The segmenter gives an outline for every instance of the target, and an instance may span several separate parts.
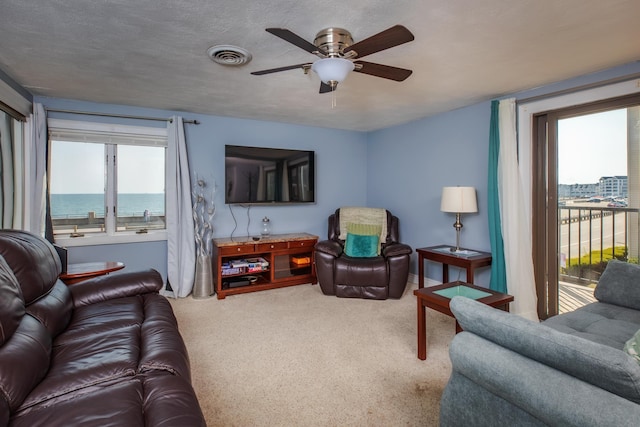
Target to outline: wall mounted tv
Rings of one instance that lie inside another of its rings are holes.
[[[225,145],[225,204],[278,204],[315,203],[315,152],[311,151],[230,145]]]

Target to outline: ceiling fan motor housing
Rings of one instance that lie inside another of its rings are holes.
[[[322,51],[326,51],[329,57],[343,57],[342,53],[344,49],[353,44],[353,39],[349,31],[341,28],[331,27],[322,30],[318,32],[314,40],[314,45]]]

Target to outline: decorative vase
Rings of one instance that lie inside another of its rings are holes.
[[[195,277],[192,295],[193,299],[201,299],[210,298],[215,293],[213,287],[212,260],[210,255],[198,255],[197,257]]]

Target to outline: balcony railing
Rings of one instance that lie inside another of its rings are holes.
[[[558,206],[558,221],[560,264],[560,280],[569,282],[583,284],[597,283],[606,264],[612,257],[629,262],[638,262],[638,243],[639,215],[640,209],[620,207],[567,206]]]
[[[72,236],[85,233],[99,233],[105,231],[105,219],[103,215],[97,215],[93,212],[89,212],[86,216],[76,216],[68,215],[64,217],[56,217],[52,218],[52,222],[55,236],[60,236],[68,235]],[[117,217],[116,231],[134,231],[158,229],[165,229],[165,215],[152,215],[145,217],[144,214],[135,214]]]

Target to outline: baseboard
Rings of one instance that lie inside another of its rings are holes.
[[[419,281],[418,280],[418,276],[417,274],[409,273],[408,279],[408,283],[410,283],[416,287],[417,287]],[[441,282],[425,277],[424,280],[424,286],[427,287],[442,284]]]

